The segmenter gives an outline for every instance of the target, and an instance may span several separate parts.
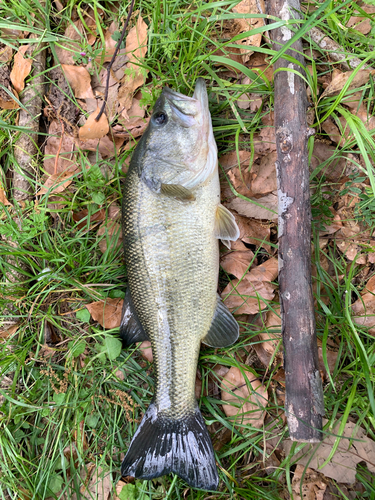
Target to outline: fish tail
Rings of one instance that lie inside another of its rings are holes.
[[[158,413],[156,405],[151,403],[138,429],[133,438],[128,451],[121,466],[121,475],[126,476],[131,476],[141,479],[152,479],[173,472],[186,481],[191,487],[206,490],[216,490],[219,482],[212,443],[198,405],[189,415],[179,419],[174,419]]]

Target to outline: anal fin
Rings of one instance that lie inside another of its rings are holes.
[[[230,241],[235,241],[240,237],[240,232],[238,226],[232,213],[225,207],[221,204],[219,204],[216,211],[215,220],[215,235],[217,239],[221,239],[224,245],[226,245],[230,250]]]
[[[211,347],[226,347],[236,342],[239,336],[239,325],[229,310],[224,304],[218,295],[217,301],[217,305],[211,325],[209,330],[205,337],[202,340],[203,343]]]
[[[122,317],[120,327],[120,337],[122,340],[125,347],[137,342],[141,342],[149,339],[140,322],[135,310],[133,302],[131,296],[129,287],[128,286],[125,296],[122,311]]]

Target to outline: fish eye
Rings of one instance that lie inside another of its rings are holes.
[[[162,125],[166,124],[168,120],[168,117],[166,113],[164,112],[159,112],[152,116],[152,118],[154,123],[159,126]]]

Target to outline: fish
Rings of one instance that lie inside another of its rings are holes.
[[[200,77],[196,82],[194,94],[190,97],[165,87],[155,104],[150,121],[132,156],[124,186],[122,206],[122,228],[128,285],[124,301],[120,330],[120,336],[125,346],[145,340],[150,340],[154,359],[155,385],[153,398],[131,442],[121,467],[121,475],[149,479],[175,472],[192,487],[204,490],[217,490],[219,480],[212,443],[195,396],[196,372],[201,342],[211,347],[226,347],[238,340],[239,330],[238,323],[217,294],[219,266],[219,239],[228,246],[239,237],[239,230],[233,215],[220,202],[217,148],[213,133],[209,104],[205,81]]]

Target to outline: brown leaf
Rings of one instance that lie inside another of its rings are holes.
[[[153,362],[153,355],[150,341],[143,341],[139,346],[138,348],[140,349],[142,357],[149,362]]]
[[[277,190],[276,169],[277,152],[272,152],[267,155],[262,157],[259,165],[254,165],[250,172],[251,178],[251,183],[250,185],[253,196],[257,197],[266,195],[276,190]]]
[[[351,27],[365,35],[371,31],[371,21],[370,17],[365,18],[358,13],[358,16],[351,16],[349,20],[346,25],[347,27]],[[370,5],[362,4],[361,7],[362,10],[371,15],[375,14],[375,5]],[[353,12],[358,12],[357,10]]]
[[[228,253],[222,257],[221,262],[220,261],[222,267],[227,273],[235,276],[240,279],[243,277],[245,273],[249,270],[250,263],[254,258],[254,254],[250,249],[245,251],[236,251]]]
[[[131,74],[126,74],[121,81],[121,86],[119,90],[118,99],[125,112],[132,106],[133,94],[135,90],[144,84],[145,78],[144,70],[140,66],[147,51],[147,25],[139,15],[136,26],[131,29],[126,39],[126,52],[129,58],[129,62],[127,64],[127,69],[131,70]]]
[[[263,18],[249,18],[243,19],[237,18],[239,19],[230,20],[231,25],[230,30],[232,37],[242,33],[250,31],[260,27],[264,26],[265,22]],[[253,53],[251,49],[252,46],[260,47],[262,37],[262,33],[248,36],[245,38],[236,42],[244,47],[240,49],[242,57],[244,63],[248,61]],[[257,14],[261,13],[258,8],[256,0],[243,0],[232,8],[232,12],[240,14]],[[261,1],[263,12],[265,12],[264,2]]]
[[[375,336],[375,294],[371,292],[366,292],[351,305],[354,317],[353,319],[356,324],[369,328],[368,333]]]
[[[268,81],[272,83],[273,79],[273,65],[270,65],[266,60],[266,54],[255,52],[251,56],[247,66],[250,69],[254,72],[258,73],[261,77],[265,77]],[[250,84],[250,78],[249,81]]]
[[[323,500],[323,496],[327,488],[327,484],[323,475],[316,472],[309,468],[306,468],[301,465],[297,465],[296,469],[293,476],[292,486],[293,492],[293,500]],[[302,498],[300,494],[302,489]]]
[[[268,311],[265,323],[266,331],[259,332],[257,336],[260,343],[255,343],[253,346],[259,358],[264,365],[268,367],[275,356],[275,352],[277,348],[276,359],[276,363],[283,363],[283,354],[281,340],[282,337],[281,332],[281,324],[280,307],[278,306],[273,309]]]
[[[3,109],[17,109],[19,108],[19,104],[14,100],[11,99],[9,95],[9,100],[7,100],[0,98],[0,108]]]
[[[324,131],[329,137],[332,142],[336,143],[341,147],[344,145],[345,141],[342,137],[340,132],[337,126],[331,118],[329,118],[322,123],[322,128]]]
[[[347,71],[349,72],[342,73],[334,77],[331,82],[325,90],[322,95],[320,99],[328,96],[335,95],[339,94],[353,73],[355,71]],[[375,75],[375,70],[363,69],[357,71],[347,90],[348,91],[353,90],[363,85],[369,81],[370,75]]]
[[[0,329],[0,339],[7,339],[13,335],[17,331],[19,327],[19,323],[17,323],[13,325],[8,327],[9,328],[4,328]]]
[[[231,419],[236,425],[240,426],[248,424],[256,428],[262,428],[265,415],[265,408],[268,402],[268,394],[266,389],[261,383],[251,372],[242,373],[240,369],[236,367],[231,367],[224,377],[221,386],[221,399],[228,403],[223,405],[223,409],[227,417]]]
[[[237,197],[233,199],[230,203],[226,204],[227,208],[233,209],[234,210],[241,215],[257,219],[274,220],[278,218],[278,200],[277,191],[276,191],[260,198],[252,199],[253,202],[248,201]]]
[[[19,49],[17,53],[14,57],[14,64],[12,70],[10,74],[10,78],[13,85],[18,94],[24,89],[25,85],[24,79],[29,75],[32,65],[32,58],[24,58],[25,54],[29,47],[29,45],[22,45]]]
[[[101,209],[92,214],[88,218],[88,209],[84,209],[77,213],[73,213],[73,219],[77,224],[78,222],[77,227],[78,229],[82,229],[83,227],[87,227],[88,221],[90,221],[90,229],[94,226],[96,222],[100,221],[104,221],[106,216],[106,213],[104,209]]]
[[[51,122],[48,130],[49,136],[45,147],[44,168],[48,174],[53,175],[55,172],[56,158],[58,151],[57,168],[56,173],[69,172],[74,172],[78,171],[78,167],[75,161],[75,153],[76,149],[75,145],[74,138],[66,133],[65,132],[61,143],[61,124],[56,120]]]
[[[122,246],[122,236],[121,225],[115,222],[110,221],[107,226],[104,224],[100,227],[97,233],[98,237],[103,235],[107,235],[99,243],[99,247],[102,253],[106,253],[108,246],[108,242],[110,245],[110,249],[114,249],[116,239],[117,239],[116,248]]]
[[[5,45],[0,48],[0,62],[2,62],[6,63],[10,61],[12,57],[13,53],[13,49],[9,46],[7,45]]]
[[[89,311],[93,319],[106,329],[111,329],[119,327],[121,323],[123,300],[118,298],[113,299],[108,297],[107,299],[100,301],[91,303],[86,305],[86,307]]]
[[[98,468],[94,463],[90,463],[81,469],[81,484],[79,490],[79,496],[74,492],[71,497],[71,500],[85,499],[90,500],[109,500],[112,489],[111,471],[106,472],[99,466]]]
[[[6,194],[1,185],[0,183],[0,205],[10,206],[12,205],[8,200],[6,197]]]
[[[61,193],[72,183],[73,179],[72,172],[62,172],[54,174],[48,177],[44,184],[37,194],[39,196],[48,192],[49,194],[56,193]]]
[[[252,220],[234,213],[235,218],[240,231],[240,237],[239,239],[248,244],[252,244],[258,246],[256,247],[262,246],[269,252],[271,247],[266,243],[270,241],[270,225],[266,224],[254,219]]]
[[[83,38],[84,29],[81,20],[78,20],[73,23],[69,23],[69,24],[64,34],[64,38],[59,41],[59,45],[55,45],[55,49],[58,60],[60,64],[73,65],[75,64],[73,57],[79,55],[82,49],[81,48],[80,43]]]
[[[108,120],[105,114],[100,117],[99,121],[96,121],[96,117],[98,116],[100,110],[98,106],[96,111],[91,114],[88,118],[85,124],[79,130],[79,138],[82,140],[95,139],[99,139],[105,136],[109,131],[109,127]]]
[[[258,281],[252,282],[246,279],[246,276],[240,283],[238,279],[236,279],[229,283],[222,293],[221,296],[227,307],[236,314],[256,314],[267,307],[267,301],[274,299],[274,287],[271,283]]]
[[[341,483],[355,483],[356,465],[360,462],[365,461],[369,470],[373,475],[375,472],[375,442],[368,437],[363,429],[356,424],[351,422],[346,423],[338,448],[330,462],[321,469],[321,465],[328,457],[336,440],[336,435],[341,434],[339,433],[340,421],[331,429],[326,429],[326,431],[331,432],[334,436],[326,435],[322,443],[305,446],[298,454],[294,455],[293,460],[298,459],[297,463],[319,471],[327,477],[332,478]],[[282,444],[282,448],[286,455],[289,455],[291,447],[293,443],[289,440],[285,440]],[[327,424],[327,420],[323,419],[323,424]]]
[[[274,257],[269,259],[251,270],[246,276],[247,279],[251,281],[274,281],[278,275],[278,259]]]
[[[83,99],[88,98],[94,98],[93,91],[91,87],[91,77],[87,69],[81,66],[77,66],[62,64],[61,66],[64,74],[72,89],[74,93],[75,97]]]

